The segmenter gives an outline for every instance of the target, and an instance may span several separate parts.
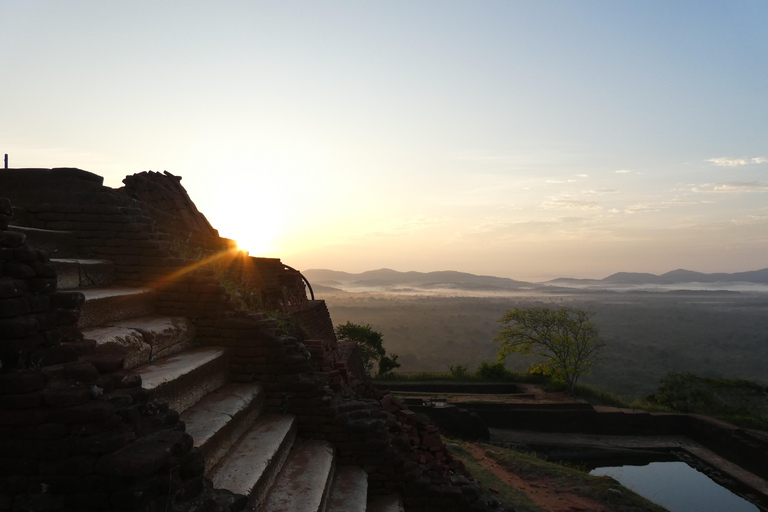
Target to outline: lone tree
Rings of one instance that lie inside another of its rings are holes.
[[[401,366],[397,361],[398,357],[395,353],[387,355],[383,345],[383,337],[381,333],[375,330],[369,325],[364,325],[354,324],[348,321],[346,324],[336,326],[335,331],[337,338],[341,341],[352,341],[357,342],[362,358],[365,371],[368,376],[373,376],[374,365],[378,362],[378,370],[377,375],[382,376],[391,371]]]
[[[599,338],[597,326],[590,320],[595,313],[575,308],[567,307],[556,309],[543,307],[509,309],[499,321],[506,324],[499,332],[493,342],[499,343],[497,350],[499,361],[503,362],[510,353],[528,354],[546,357],[546,361],[532,366],[530,370],[543,373],[565,383],[569,394],[573,394],[577,382],[580,376],[587,372],[599,353],[606,346]]]

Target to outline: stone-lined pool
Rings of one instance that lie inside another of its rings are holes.
[[[702,473],[682,461],[651,462],[645,465],[631,465],[598,467],[590,471],[590,474],[599,476],[606,475],[612,477],[626,487],[673,512],[760,512],[758,507],[723,487]]]

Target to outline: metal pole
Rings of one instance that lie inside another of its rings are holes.
[[[4,159],[4,165],[5,169],[8,169],[8,154],[5,154]]]

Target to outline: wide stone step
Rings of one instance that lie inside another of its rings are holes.
[[[326,507],[326,512],[366,512],[368,479],[366,471],[360,467],[354,466],[337,466],[335,472],[334,477]]]
[[[249,506],[256,508],[263,501],[276,476],[282,467],[296,436],[296,421],[293,415],[264,414],[257,421],[230,450],[227,454],[207,475],[216,488],[223,488],[235,493],[249,496]]]
[[[155,292],[147,288],[134,288],[111,286],[110,287],[100,288],[83,289],[82,292],[85,296],[86,301],[82,309],[78,325],[81,329],[98,326],[107,325],[121,320],[153,315],[155,310]]]
[[[148,316],[112,322],[105,326],[88,328],[82,331],[86,339],[94,340],[97,344],[96,352],[114,352],[123,354],[125,358],[125,368],[133,368],[190,348],[196,332],[195,326],[185,317]]]
[[[194,445],[200,449],[205,459],[206,472],[210,471],[254,423],[263,410],[264,396],[261,385],[253,383],[229,384],[208,395],[181,415],[181,419],[186,425],[186,431],[194,438]]]
[[[308,440],[306,441],[297,441],[292,449],[261,508],[261,512],[292,512],[301,510],[303,512],[324,512],[335,468],[335,456],[333,447],[325,441]]]
[[[402,500],[398,494],[390,494],[388,495],[384,495],[372,497],[368,503],[367,512],[404,512],[404,508]]]
[[[13,225],[9,225],[8,230],[19,232],[26,234],[26,241],[27,245],[33,248],[45,251],[52,258],[67,258],[76,256],[77,244],[77,237],[75,233],[71,231],[65,231],[42,229]]]
[[[88,259],[76,259],[54,258],[51,261],[57,271],[57,288],[60,290],[71,290],[84,287],[106,286],[111,285],[114,281],[114,264],[110,261],[106,260]]]
[[[167,402],[170,408],[181,413],[199,401],[205,396],[226,384],[228,380],[228,363],[225,349],[220,347],[211,347],[205,346],[192,348],[176,354],[162,358],[134,370],[142,377],[142,387],[150,391],[151,398]]]

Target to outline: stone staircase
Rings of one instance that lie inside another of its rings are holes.
[[[155,311],[155,292],[148,288],[130,288],[115,285],[112,264],[109,260],[78,259],[74,253],[74,234],[63,231],[10,227],[28,234],[32,243],[49,251],[58,274],[58,290],[80,290],[86,298],[78,324],[86,339],[96,341],[96,353],[119,354],[124,357],[124,367],[138,373],[153,399],[167,402],[170,408],[178,412],[194,442],[205,457],[205,472],[215,488],[222,488],[248,497],[248,510],[261,511],[394,512],[403,510],[402,502],[396,495],[368,497],[366,472],[359,467],[337,466],[334,447],[327,442],[297,438],[297,419],[293,415],[264,412],[264,393],[259,383],[231,383],[228,374],[227,348],[195,345],[195,327],[187,318],[160,316]]]

